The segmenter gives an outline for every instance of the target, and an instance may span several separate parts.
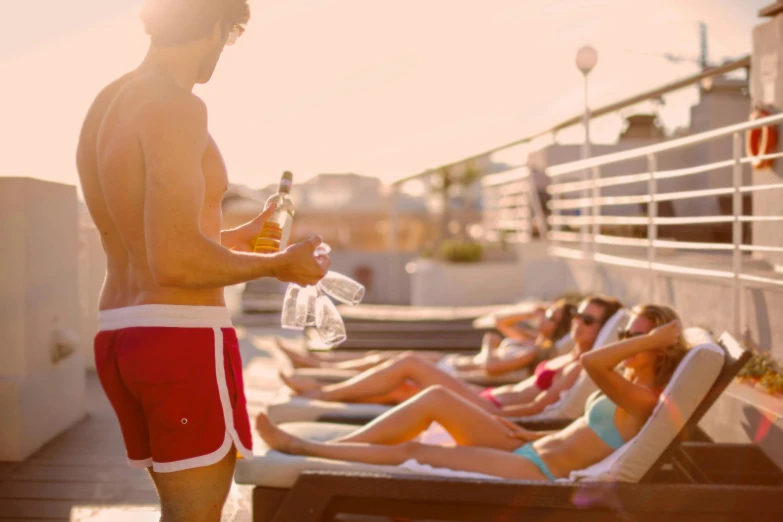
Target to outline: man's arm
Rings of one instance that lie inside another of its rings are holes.
[[[252,252],[254,240],[260,235],[264,224],[274,212],[275,208],[274,203],[266,209],[255,218],[247,223],[235,228],[221,231],[220,241],[221,245],[228,249],[240,252]]]
[[[205,194],[205,184],[201,163],[208,141],[206,108],[203,103],[193,95],[176,93],[163,102],[150,102],[139,115],[139,137],[144,155],[146,174],[146,186],[144,220],[148,262],[157,283],[162,286],[192,288],[216,288],[239,283],[266,276],[276,276],[279,254],[265,255],[232,252],[204,235],[199,225]]]

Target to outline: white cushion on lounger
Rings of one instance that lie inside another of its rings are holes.
[[[374,404],[356,404],[321,401],[300,397],[285,397],[267,406],[266,410],[270,419],[275,423],[314,421],[325,415],[343,415],[347,417],[357,416],[374,418],[389,410],[389,406]]]
[[[543,420],[566,419],[575,419],[583,415],[587,400],[598,388],[583,370],[577,379],[576,383],[569,389],[562,392],[558,401],[546,407],[542,413],[524,418],[524,420]],[[618,330],[623,323],[628,320],[629,314],[627,310],[621,309],[608,319],[597,336],[594,349],[599,349],[618,341]]]
[[[428,473],[395,466],[387,466],[360,464],[342,461],[336,461],[311,457],[288,455],[269,449],[261,439],[256,436],[253,441],[255,457],[251,459],[241,459],[236,462],[235,479],[237,483],[276,488],[291,488],[301,472],[307,470],[341,471],[379,473],[407,476],[415,475],[420,476]],[[292,423],[280,426],[290,433],[306,439],[323,442],[345,435],[355,430],[356,426],[322,423]]]
[[[571,480],[594,481],[603,481],[638,482],[653,465],[677,435],[685,422],[689,419],[711,388],[722,371],[725,359],[725,352],[711,337],[705,330],[695,328],[685,330],[685,336],[692,348],[677,369],[662,395],[661,400],[650,418],[637,435],[606,459],[586,469],[574,472],[570,476]]]
[[[410,460],[398,466],[370,465],[310,457],[289,455],[269,449],[263,441],[255,435],[253,443],[256,457],[248,460],[241,459],[236,462],[235,479],[237,483],[276,488],[291,488],[301,472],[307,470],[343,471],[377,473],[388,475],[407,476],[436,475],[450,477],[499,480],[493,476],[433,467],[421,464],[414,460]],[[321,442],[332,440],[355,431],[356,426],[324,423],[291,423],[280,426],[288,432],[309,440]]]
[[[339,382],[350,379],[355,376],[360,372],[356,370],[329,368],[302,368],[294,370],[288,373],[294,377],[305,377],[325,382]]]

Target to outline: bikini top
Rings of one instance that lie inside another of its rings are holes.
[[[535,386],[540,390],[544,391],[550,388],[556,375],[558,374],[559,370],[551,369],[547,368],[547,361],[543,361],[536,366],[534,374],[535,376]]]
[[[625,441],[618,431],[614,421],[617,405],[610,400],[607,396],[602,395],[590,403],[585,413],[588,426],[592,429],[599,438],[614,450],[616,450],[625,444]]]

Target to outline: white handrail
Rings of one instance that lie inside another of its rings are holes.
[[[611,164],[632,159],[645,157],[651,154],[656,154],[712,140],[718,138],[731,135],[753,129],[783,123],[783,114],[778,114],[737,124],[698,134],[661,143],[573,162],[550,167],[546,171],[551,178],[582,170]]]
[[[708,164],[692,167],[660,171],[655,174],[656,179],[670,179],[698,174],[722,168],[726,168],[730,167],[734,164],[734,160],[726,160]],[[647,181],[650,177],[650,173],[639,173],[606,178],[602,179],[597,182],[599,187],[604,187],[619,186]],[[576,182],[560,183],[556,185],[550,185],[547,190],[551,194],[557,193],[560,194],[584,190],[591,186],[591,181],[574,181]],[[783,158],[783,153],[772,153],[753,157],[744,157],[739,161],[743,164],[749,164],[757,160],[770,160]]]

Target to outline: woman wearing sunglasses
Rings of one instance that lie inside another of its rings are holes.
[[[681,334],[680,322],[676,313],[668,307],[648,305],[637,307],[621,340],[603,349],[580,355],[581,364],[602,392],[592,397],[583,416],[561,431],[533,432],[517,426],[498,415],[493,415],[471,400],[443,387],[430,388],[350,435],[327,443],[309,442],[288,434],[273,425],[264,414],[257,419],[258,432],[271,448],[287,453],[370,464],[399,465],[411,459],[434,467],[493,475],[501,478],[550,481],[567,477],[572,471],[585,468],[603,460],[638,433],[658,404],[659,397],[688,348]],[[422,444],[414,441],[432,422],[437,422],[447,430],[457,443],[456,448]],[[615,370],[620,364],[624,369],[622,374]]]
[[[497,329],[504,335],[505,339],[494,333],[485,334],[480,353],[473,355],[449,354],[430,352],[417,352],[416,355],[436,363],[441,368],[464,378],[474,375],[498,376],[524,368],[538,359],[542,360],[552,354],[551,348],[570,333],[572,319],[577,307],[564,299],[560,299],[547,308],[539,308],[532,312],[505,317],[497,320]],[[347,354],[323,354],[301,353],[295,348],[290,346],[282,339],[277,339],[279,349],[291,360],[295,368],[320,368],[363,371],[377,366],[395,357],[399,358],[403,354],[390,352],[377,352],[362,356]],[[533,330],[521,325],[524,321],[537,320],[539,325]],[[408,356],[414,352],[404,352]]]
[[[483,389],[465,382],[427,360],[414,354],[407,354],[399,358],[390,360],[341,383],[325,385],[314,380],[304,379],[291,379],[281,375],[284,382],[300,395],[324,401],[399,404],[429,386],[442,386],[490,413],[509,416],[526,416],[541,412],[546,406],[559,400],[560,393],[571,388],[575,382],[581,369],[579,359],[581,355],[591,350],[604,322],[621,308],[621,303],[613,298],[593,295],[582,302],[571,324],[571,334],[575,347],[567,354],[539,363],[533,376],[517,384]]]

